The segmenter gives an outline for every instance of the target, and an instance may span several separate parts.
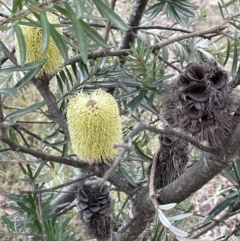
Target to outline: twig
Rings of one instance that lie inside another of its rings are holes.
[[[89,174],[83,177],[77,178],[71,181],[67,182],[63,184],[58,185],[54,187],[40,190],[40,189],[32,191],[20,191],[21,194],[31,194],[29,193],[36,194],[48,192],[51,192],[55,190],[59,189],[63,187],[68,186],[75,183],[83,180],[89,177],[93,176],[93,174]]]
[[[164,129],[159,129],[149,125],[143,124],[144,127],[143,128],[152,132],[159,134],[164,134],[178,137],[179,138],[188,142],[196,147],[200,150],[210,153],[214,155],[219,156],[221,155],[221,150],[206,146],[203,145],[197,141],[190,137],[180,132],[178,132],[174,130],[166,128]]]
[[[109,33],[111,29],[111,23],[108,19],[105,29],[105,33],[104,37],[105,41],[107,41],[109,36]],[[113,11],[115,7],[115,5],[117,0],[111,0],[111,7]]]
[[[169,66],[178,72],[180,73],[183,72],[171,63],[164,59],[160,56],[157,57],[162,61],[168,66]]]
[[[2,124],[4,121],[3,105],[3,102],[1,92],[0,95],[0,140],[6,138],[7,136],[7,131],[4,125]]]
[[[127,136],[132,138],[134,136],[138,134],[142,131],[144,130],[148,130],[155,133],[160,134],[164,134],[178,137],[179,138],[188,142],[196,147],[200,150],[210,153],[214,155],[219,156],[221,155],[221,151],[211,147],[205,146],[198,142],[192,138],[182,133],[168,128],[160,129],[157,128],[144,123],[140,123],[137,127],[132,130]]]
[[[42,81],[38,79],[34,78],[32,81],[40,93],[44,100],[45,100],[49,110],[53,116],[56,121],[62,129],[67,138],[71,138],[69,137],[68,126],[66,120],[62,113],[60,111],[57,104],[55,99],[52,93],[49,88],[49,84],[45,81]]]
[[[12,149],[8,148],[4,148],[6,149],[1,149],[0,152],[10,151]]]
[[[43,143],[48,145],[52,143],[47,142],[49,141],[44,140],[39,136],[34,133],[33,133],[27,129],[22,126],[23,125],[17,124],[15,124],[11,126],[13,128],[18,131],[21,130],[23,131],[29,135],[33,137]],[[52,145],[51,148],[58,151],[58,152],[62,153],[62,151],[58,148]]]
[[[224,240],[227,241],[231,236],[235,234],[239,231],[240,231],[240,226],[239,226],[236,228],[227,236],[226,237]],[[238,236],[240,235],[235,235]]]
[[[149,187],[149,197],[153,204],[156,210],[158,210],[158,204],[156,198],[160,197],[159,196],[159,194],[156,194],[154,190],[154,179],[156,170],[156,166],[158,157],[158,154],[160,150],[160,147],[157,152],[155,154],[155,156],[154,156],[152,165],[150,174]]]
[[[16,121],[17,124],[52,124],[55,122],[51,121]]]
[[[132,143],[130,137],[126,142],[120,144],[116,145],[116,147],[121,146],[122,148],[121,152],[119,154],[115,159],[114,163],[111,166],[109,170],[107,170],[102,178],[97,180],[92,180],[86,181],[86,185],[92,185],[96,184],[101,185],[106,181],[109,179],[109,178],[113,173],[121,161],[124,157],[125,153],[130,150],[131,146]]]
[[[136,0],[134,3],[134,5],[131,13],[129,19],[128,24],[130,27],[129,31],[125,32],[118,47],[118,49],[122,49],[129,48],[129,43],[133,43],[137,33],[138,29],[132,29],[131,27],[139,25],[143,14],[148,2],[148,0]]]
[[[140,106],[144,107],[145,109],[151,112],[156,115],[157,115],[160,113],[155,110],[150,106],[144,103],[140,103]],[[119,83],[119,87],[127,93],[130,93],[131,92],[127,86],[125,84]]]
[[[57,213],[57,217],[58,216],[62,215],[66,213],[70,210],[74,208],[76,205],[77,204],[73,203],[64,208],[60,211]]]
[[[136,220],[140,217],[141,213],[142,212],[139,212],[131,219],[130,220],[128,223],[121,227],[122,228],[118,230],[118,233],[124,233]]]
[[[1,64],[2,64],[8,59],[12,61],[12,64],[13,62],[16,66],[17,65],[17,61],[15,56],[14,55],[15,50],[12,51],[14,52],[9,51],[7,47],[6,47],[2,41],[0,41],[0,45],[2,45],[2,51],[4,55],[5,55],[7,59],[3,59],[1,60]]]

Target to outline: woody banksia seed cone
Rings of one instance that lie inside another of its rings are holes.
[[[109,238],[111,229],[110,216],[110,204],[111,200],[109,196],[109,187],[106,185],[98,186],[100,185],[86,185],[82,182],[80,182],[79,188],[76,196],[77,200],[77,204],[79,211],[81,220],[83,221],[85,229],[85,233],[87,236],[94,237],[98,240],[101,240]]]
[[[217,65],[215,61],[202,61],[188,64],[188,65],[183,73],[177,77],[169,88],[171,95],[165,95],[165,104],[166,106],[164,115],[166,119],[172,127],[176,127],[187,133],[191,134],[199,141],[204,141],[208,142],[210,146],[217,147],[222,147],[226,139],[233,131],[236,125],[236,120],[233,114],[236,110],[239,100],[233,94],[229,85],[227,73],[219,67]]]
[[[26,44],[26,63],[34,62],[42,59],[45,58],[47,59],[46,63],[45,63],[37,74],[38,78],[46,75],[55,74],[60,68],[63,63],[63,59],[60,52],[57,47],[51,36],[50,39],[49,44],[47,48],[44,52],[41,52],[43,34],[42,33],[42,28],[40,27],[26,26],[24,25],[19,27],[21,28]],[[50,13],[47,13],[47,16],[49,23],[53,24],[57,24],[59,23],[58,18],[54,15]],[[16,40],[16,56],[19,63],[20,60],[20,53],[18,43]],[[29,15],[28,17],[35,21],[37,21],[37,20],[33,15]],[[61,30],[57,28],[57,30],[61,35]]]
[[[156,169],[154,179],[154,185],[156,189],[160,189],[166,186],[172,182],[180,176],[183,172],[188,161],[188,143],[178,138],[164,135],[160,135],[159,138],[160,146],[159,151],[154,155],[157,155]],[[152,164],[151,162],[148,169],[148,175],[150,176]]]
[[[71,141],[73,150],[83,161],[93,163],[100,163],[115,156],[117,151],[113,146],[116,143],[120,143],[122,138],[121,125],[121,121],[117,104],[114,98],[106,92],[100,89],[98,89],[89,95],[81,92],[69,101],[67,114],[67,118]]]

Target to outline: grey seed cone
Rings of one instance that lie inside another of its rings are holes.
[[[229,85],[228,76],[226,72],[217,66],[216,62],[212,61],[202,61],[188,64],[184,72],[175,79],[169,87],[165,96],[164,95],[165,108],[164,115],[169,124],[173,127],[181,129],[184,132],[191,134],[199,141],[204,141],[208,142],[210,146],[217,147],[222,147],[224,143],[236,126],[237,121],[233,114],[236,111],[239,104],[239,99],[233,94]]]
[[[154,186],[158,189],[162,188],[167,185],[169,184],[179,177],[183,172],[188,161],[188,143],[182,140],[175,137],[172,137],[164,135],[160,135],[159,138],[160,143],[160,147],[159,152],[156,153],[157,157],[156,169],[154,181]],[[148,169],[148,175],[150,175],[152,164],[153,163],[151,163]]]
[[[101,186],[97,185],[86,185],[82,182],[80,182],[78,191],[76,195],[78,210],[79,208],[80,217],[84,224],[85,228],[85,234],[88,236],[93,237],[99,240],[107,239],[110,235],[111,231],[110,210],[110,206],[111,200],[109,194],[109,187],[105,184]]]

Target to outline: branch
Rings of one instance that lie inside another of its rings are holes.
[[[186,135],[181,132],[176,131],[171,129],[165,128],[167,129],[159,129],[149,125],[143,124],[144,128],[145,129],[158,134],[164,134],[168,135],[175,136],[187,142],[188,142],[193,145],[200,150],[210,153],[217,156],[221,155],[221,151],[220,149],[216,149],[212,147],[205,146],[200,143],[189,136]]]
[[[108,240],[111,241],[113,240],[118,241],[132,241],[136,240],[145,229],[148,224],[152,219],[155,214],[155,210],[153,205],[149,198],[149,191],[148,187],[146,187],[142,189],[142,190],[138,192],[132,203],[133,203],[133,207],[130,214],[128,216],[124,223],[117,232],[112,235],[114,235],[114,239]]]
[[[53,116],[56,121],[59,125],[66,136],[66,137],[70,139],[69,137],[68,126],[65,118],[59,109],[56,101],[52,93],[49,88],[49,84],[47,81],[43,81],[39,79],[34,78],[32,81],[40,93],[44,100],[45,100],[49,110]]]
[[[131,27],[139,25],[142,18],[143,13],[147,5],[148,1],[149,0],[136,0],[134,6],[130,15],[130,20],[129,18],[128,24],[130,27],[129,31],[125,32],[118,47],[118,49],[125,49],[130,47],[129,43],[133,43],[135,39],[138,29],[131,29]]]
[[[239,143],[240,135],[240,122],[236,128],[234,132],[231,136],[227,141],[228,144],[222,152],[226,154],[222,158],[215,156],[210,156],[209,154],[205,156],[191,167],[176,180],[170,184],[159,191],[160,196],[159,199],[160,203],[164,204],[169,203],[178,203],[184,200],[190,196],[190,195],[198,190],[220,172],[237,156],[240,149]]]
[[[88,170],[94,173],[97,177],[102,177],[104,174],[109,168],[110,167],[106,164],[96,165],[91,165],[87,163],[70,159],[59,156],[57,156],[49,155],[44,152],[23,146],[22,146],[10,139],[6,136],[1,136],[0,134],[0,140],[6,144],[10,147],[12,151],[16,151],[24,153],[29,154],[46,162],[47,161],[52,161],[58,163],[64,164],[75,167],[85,169],[83,170]],[[133,196],[135,193],[137,189],[130,184],[124,179],[120,177],[117,173],[114,172],[110,178],[109,176],[109,181],[118,188],[122,191],[131,196]],[[6,131],[6,127],[4,125],[0,123],[0,129],[3,128],[4,132]]]
[[[138,134],[143,130],[147,130],[158,134],[164,134],[177,137],[193,145],[200,150],[210,153],[214,155],[219,156],[222,154],[221,150],[218,150],[214,148],[202,145],[202,144],[190,137],[180,132],[167,128],[163,129],[159,129],[144,123],[140,123],[137,127],[132,130],[128,135],[128,137],[132,137]]]
[[[36,194],[48,192],[51,192],[55,190],[59,189],[63,187],[70,186],[68,185],[75,184],[77,182],[79,182],[89,177],[93,176],[93,174],[88,174],[85,176],[82,175],[82,172],[80,176],[79,174],[78,177],[71,181],[67,182],[63,184],[58,185],[51,188],[43,189],[39,189],[31,191],[20,191],[21,194],[34,194],[32,193]]]

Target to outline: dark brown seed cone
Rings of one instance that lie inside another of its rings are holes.
[[[192,134],[199,141],[207,141],[212,147],[222,147],[225,140],[232,132],[236,126],[237,121],[233,114],[236,110],[240,100],[234,96],[229,85],[227,73],[219,67],[217,65],[215,61],[202,61],[202,62],[189,63],[184,72],[176,78],[167,91],[167,93],[164,97],[165,105],[165,109],[164,114],[167,121],[172,127],[179,128],[183,131]]]
[[[97,240],[101,240],[106,239],[110,237],[111,230],[110,213],[110,206],[111,200],[109,194],[109,187],[106,185],[98,186],[100,185],[86,185],[82,182],[80,182],[78,191],[76,197],[81,220],[82,220],[85,226],[85,235],[96,238]]]
[[[172,137],[164,135],[160,135],[159,139],[160,141],[160,148],[159,152],[155,154],[157,157],[156,169],[154,181],[154,184],[157,190],[169,184],[179,177],[183,172],[188,161],[188,143],[182,140],[175,137]],[[148,169],[148,175],[150,176],[151,169],[152,163],[151,163]]]

